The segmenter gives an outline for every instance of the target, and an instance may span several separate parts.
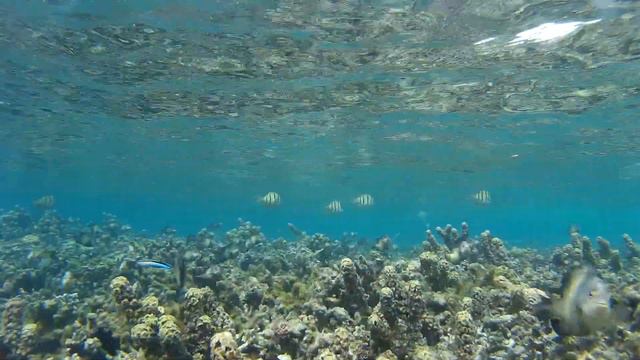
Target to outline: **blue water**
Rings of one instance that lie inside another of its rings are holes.
[[[232,228],[240,217],[262,226],[267,235],[290,237],[287,222],[309,232],[322,232],[334,237],[352,231],[371,238],[389,233],[400,246],[413,246],[423,241],[425,228],[468,221],[474,234],[488,228],[511,245],[545,247],[566,242],[569,225],[578,225],[587,236],[601,235],[617,243],[622,233],[640,236],[640,170],[632,166],[640,161],[637,120],[639,95],[612,96],[579,112],[544,110],[512,112],[479,108],[456,111],[398,108],[393,94],[379,97],[363,92],[371,101],[350,105],[331,98],[337,89],[360,84],[393,85],[405,80],[464,82],[537,78],[573,89],[611,84],[632,86],[640,81],[638,62],[616,63],[603,68],[535,69],[513,71],[514,64],[409,72],[372,65],[308,70],[244,76],[204,73],[194,67],[176,67],[177,60],[235,49],[236,58],[244,61],[242,36],[259,39],[273,33],[312,43],[314,49],[351,49],[374,47],[365,41],[322,40],[312,29],[270,24],[265,14],[278,6],[279,1],[239,4],[159,1],[132,2],[64,1],[34,2],[2,1],[0,113],[0,208],[25,207],[35,212],[30,203],[41,195],[54,194],[59,214],[98,222],[106,211],[141,230],[155,232],[168,225],[187,235],[209,224],[223,222],[223,228]],[[105,43],[107,53],[91,54],[83,47],[82,33],[101,26],[127,26],[141,22],[170,34],[174,45],[181,39],[181,56],[166,51],[167,42],[150,43],[132,50]],[[238,102],[237,113],[205,114],[199,110],[214,94]],[[264,209],[255,200],[270,190],[282,195],[282,206]],[[359,209],[349,203],[359,193],[371,193],[376,199],[375,208]],[[492,203],[483,207],[472,200],[471,195],[482,189],[491,191]],[[323,207],[333,199],[341,199],[345,213],[328,216]],[[428,46],[445,46],[479,40],[470,38],[432,41]],[[308,107],[296,96],[307,91],[319,103]],[[145,61],[170,60],[174,66],[159,72],[157,62],[145,67]],[[495,23],[487,23],[485,34],[499,31]],[[190,93],[200,94],[185,102],[175,100]],[[188,46],[190,42],[212,45],[210,49]],[[76,48],[75,54],[66,53],[61,44]],[[271,91],[280,95],[264,100]],[[233,33],[236,38],[215,38]],[[394,41],[392,36],[375,41]]]

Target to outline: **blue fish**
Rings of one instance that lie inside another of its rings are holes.
[[[173,267],[169,264],[165,262],[150,260],[138,260],[137,262],[136,260],[136,265],[143,268],[153,268],[167,270],[171,270]]]

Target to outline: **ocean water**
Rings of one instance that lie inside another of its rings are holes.
[[[353,360],[496,359],[640,359],[640,353],[640,88],[640,2],[624,0],[146,0],[0,0],[0,360],[92,360],[349,359]],[[363,193],[373,196],[373,206],[356,206],[352,200]],[[275,207],[259,199],[274,192],[282,199]],[[342,213],[326,211],[337,202],[341,201]]]
[[[399,246],[413,247],[423,241],[425,229],[467,221],[476,234],[487,228],[511,245],[545,248],[566,242],[568,227],[578,225],[584,234],[601,235],[616,243],[624,232],[640,236],[640,130],[638,123],[640,68],[637,38],[638,10],[633,2],[522,3],[515,1],[313,1],[57,1],[0,1],[0,208],[19,206],[37,214],[31,202],[43,195],[54,195],[58,214],[92,222],[110,213],[136,228],[155,233],[168,225],[186,236],[214,222],[231,229],[240,217],[261,226],[269,237],[289,236],[288,222],[310,233],[321,232],[336,237],[351,231],[372,239],[388,233]],[[596,20],[600,23],[579,25],[576,30],[551,41],[508,44],[518,33],[545,23]],[[282,196],[281,206],[266,209],[255,200],[271,190]],[[373,194],[376,206],[364,209],[350,203],[360,193]],[[345,212],[331,215],[323,208],[333,199],[341,200]],[[491,192],[491,204],[478,204],[471,196],[482,189]]]

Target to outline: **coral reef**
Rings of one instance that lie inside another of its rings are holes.
[[[485,230],[475,237],[465,222],[458,231],[451,225],[435,229],[442,243],[429,230],[423,244],[407,252],[396,251],[387,236],[369,242],[347,233],[341,241],[291,228],[295,239],[267,239],[254,224],[245,222],[222,235],[205,229],[186,239],[167,229],[155,237],[141,236],[109,215],[102,224],[84,225],[72,220],[63,220],[50,210],[37,220],[15,210],[3,215],[2,236],[6,245],[0,251],[6,271],[0,272],[2,308],[0,353],[10,359],[197,359],[439,359],[514,358],[640,358],[640,290],[636,247],[630,236],[624,235],[625,255],[604,238],[596,237],[597,251],[589,238],[577,232],[570,234],[569,243],[548,253],[530,249],[508,248],[504,241]],[[541,310],[559,296],[562,276],[576,266],[586,266],[592,267],[609,286],[614,303],[631,315],[617,322],[614,331],[601,331],[578,337],[556,335],[549,315]],[[169,262],[176,253],[182,254],[187,273],[182,281],[172,271],[138,268],[130,259],[142,256]],[[31,257],[21,256],[21,244],[30,244]],[[99,270],[87,268],[85,260],[91,258]],[[186,290],[176,292],[185,280]],[[61,264],[60,259],[78,259]]]

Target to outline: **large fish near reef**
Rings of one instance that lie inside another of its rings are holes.
[[[55,205],[55,199],[53,195],[47,195],[39,198],[34,201],[33,200],[33,205],[37,208],[43,210],[50,209],[54,207]]]
[[[560,335],[573,335],[578,336],[587,335],[599,330],[606,329],[614,324],[610,293],[605,282],[597,276],[593,269],[586,267],[581,267],[571,273],[565,280],[561,298],[553,301],[550,308],[553,328]]]

